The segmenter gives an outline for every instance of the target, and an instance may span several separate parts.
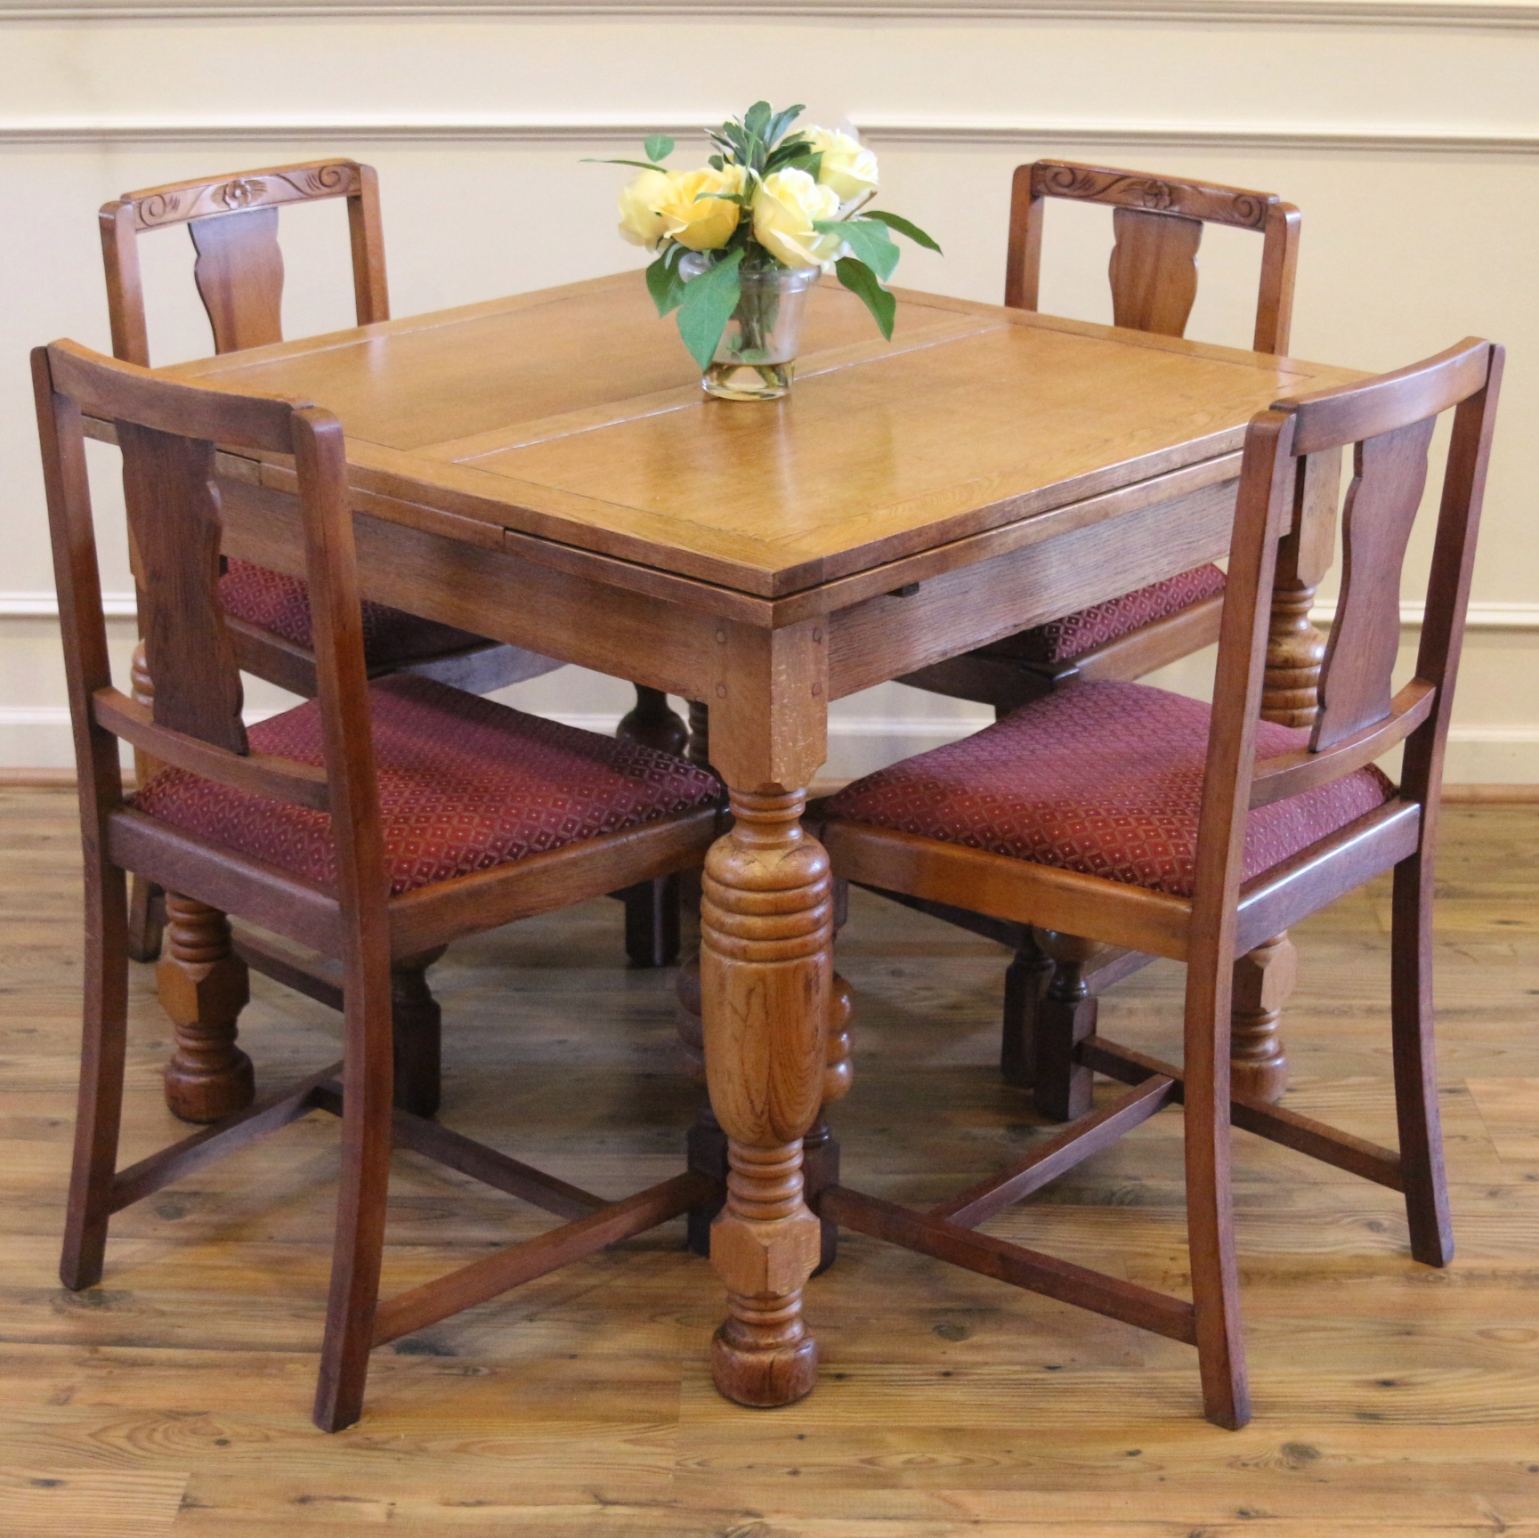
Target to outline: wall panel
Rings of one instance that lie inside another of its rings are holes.
[[[1539,624],[1539,439],[1516,426],[1539,409],[1539,5],[1305,1],[1113,5],[844,3],[755,7],[646,3],[432,5],[109,4],[0,7],[0,178],[13,222],[0,327],[0,468],[4,471],[7,562],[0,589],[0,765],[65,763],[69,752],[49,606],[49,570],[23,352],[61,333],[106,347],[94,208],[124,188],[326,153],[353,153],[381,169],[394,306],[399,314],[616,270],[637,257],[613,235],[614,168],[581,165],[581,156],[626,153],[641,131],[667,127],[683,138],[738,106],[741,91],[807,101],[817,119],[857,123],[881,154],[890,202],[937,232],[947,257],[906,256],[904,281],[967,297],[998,296],[1009,170],[1044,152],[1277,189],[1306,210],[1294,351],[1367,368],[1390,367],[1475,332],[1511,346],[1505,413],[1476,588],[1476,617],[1450,770],[1454,778],[1539,782],[1539,692],[1532,683]],[[850,773],[966,730],[979,712],[891,686],[840,703],[829,773]],[[286,215],[291,333],[334,325],[349,313],[339,209]],[[1104,319],[1105,215],[1055,208],[1044,299],[1053,309]],[[1220,231],[1208,238],[1193,335],[1233,343],[1246,335],[1256,243]],[[188,244],[174,233],[147,247],[151,307],[165,359],[205,349],[203,322],[187,286]],[[523,702],[598,723],[619,714],[626,692],[611,680],[559,676],[514,691]],[[109,589],[128,591],[117,513],[102,504]],[[277,696],[254,688],[253,708],[274,709]],[[1174,681],[1200,690],[1200,664]]]

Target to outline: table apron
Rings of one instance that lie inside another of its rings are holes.
[[[904,593],[870,597],[829,614],[829,698],[838,698],[1192,568],[1227,553],[1238,481],[1227,479],[926,578]],[[469,631],[687,698],[712,701],[745,634],[759,627],[694,611],[665,598],[634,592],[447,535],[361,514],[354,522],[364,596]],[[222,477],[225,553],[294,575],[305,575],[298,502],[290,494]]]
[[[876,596],[835,612],[830,618],[829,690],[836,699],[1196,567],[1228,553],[1238,482],[1232,478],[964,566],[919,583],[913,591]]]

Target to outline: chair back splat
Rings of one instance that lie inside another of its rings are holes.
[[[1474,338],[1418,365],[1359,384],[1277,403],[1251,421],[1243,455],[1212,707],[1126,681],[1091,681],[1025,706],[974,736],[859,780],[825,803],[818,825],[836,875],[930,907],[976,905],[987,923],[1036,926],[1070,984],[1052,983],[1037,1009],[1024,1055],[1039,1113],[1071,1124],[1004,1171],[923,1215],[833,1184],[816,1198],[823,1217],[1197,1345],[1207,1417],[1231,1429],[1249,1418],[1232,1213],[1232,1124],[1403,1194],[1414,1259],[1440,1267],[1454,1251],[1439,1130],[1431,983],[1432,866],[1442,768],[1503,361],[1502,348]],[[1385,1148],[1231,1087],[1230,1012],[1237,964],[1299,921],[1376,876],[1393,870],[1390,1012],[1399,1148]],[[969,1231],[1172,1102],[1183,1104],[1191,1305]],[[1300,549],[1317,556],[1336,530],[1335,460],[1350,447],[1355,470],[1341,512],[1345,578],[1324,670],[1320,711],[1308,732],[1261,720],[1275,588],[1293,582]],[[1184,1060],[1177,1065],[1102,1038],[1078,968],[1100,941],[1185,962]],[[1415,677],[1394,692],[1402,560],[1426,483],[1435,418],[1454,412]],[[1406,748],[1398,791],[1372,764],[1399,743]],[[1094,1109],[1092,1080],[1099,1072],[1132,1088]]]

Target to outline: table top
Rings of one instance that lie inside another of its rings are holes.
[[[901,290],[894,339],[884,343],[858,299],[830,282],[813,289],[794,391],[777,403],[709,399],[671,324],[657,317],[637,272],[178,365],[162,371],[254,392],[303,397],[333,410],[344,424],[355,487],[414,504],[763,597],[777,598],[1235,451],[1250,417],[1276,399],[1361,378],[1353,371]]]

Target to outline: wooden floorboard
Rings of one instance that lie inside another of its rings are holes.
[[[329,1439],[308,1422],[327,1277],[338,1126],[318,1114],[160,1192],[115,1218],[102,1287],[69,1296],[54,1275],[72,1117],[80,969],[75,798],[64,788],[0,789],[0,1538],[318,1538],[352,1528],[473,1538],[512,1534],[573,1538],[1178,1538],[1539,1535],[1539,807],[1449,806],[1436,928],[1443,1101],[1458,1257],[1445,1273],[1414,1265],[1397,1196],[1240,1132],[1235,1141],[1239,1242],[1256,1419],[1235,1435],[1203,1422],[1191,1349],[856,1235],[806,1297],[825,1363],[819,1389],[799,1406],[763,1413],[727,1405],[711,1389],[705,1355],[721,1302],[709,1265],[683,1252],[678,1221],[375,1352],[363,1421]],[[446,1123],[610,1199],[675,1173],[696,1092],[674,1073],[672,976],[623,968],[619,905],[602,901],[457,946],[432,974],[445,1009]],[[856,1089],[835,1112],[849,1185],[931,1207],[1052,1134],[993,1070],[1004,952],[989,943],[857,893],[838,961],[857,997]],[[1286,1026],[1295,1079],[1286,1104],[1376,1141],[1395,1141],[1386,1017],[1388,888],[1379,884],[1298,929],[1302,983]],[[1167,1110],[982,1230],[1161,1290],[1186,1293],[1179,1110]],[[555,1221],[410,1153],[398,1155],[392,1189],[386,1291],[414,1287]],[[334,1059],[338,1022],[322,1007],[257,978],[241,1035],[267,1087]],[[168,1034],[145,969],[135,968],[124,1163],[181,1134],[159,1098]],[[1181,969],[1161,962],[1118,986],[1102,1004],[1107,1035],[1154,1055],[1178,1054]]]

